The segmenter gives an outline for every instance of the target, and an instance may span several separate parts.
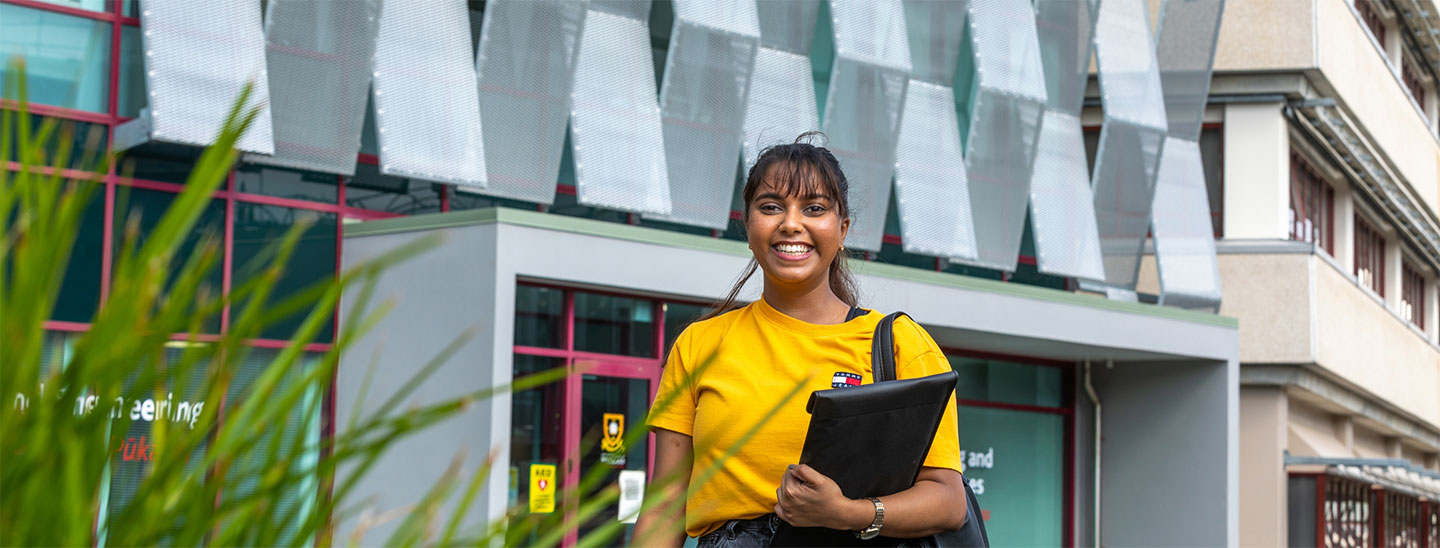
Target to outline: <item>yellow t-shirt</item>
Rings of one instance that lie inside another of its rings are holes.
[[[674,341],[647,425],[693,436],[694,456],[691,479],[693,491],[686,504],[686,532],[695,538],[719,528],[726,520],[754,518],[772,512],[777,501],[775,491],[787,466],[798,462],[810,419],[805,407],[811,391],[825,390],[858,376],[861,383],[872,384],[871,345],[873,330],[883,316],[876,311],[835,326],[812,324],[786,316],[761,300],[735,311],[691,325]],[[916,323],[903,316],[893,324],[897,378],[917,378],[951,370],[950,364],[932,338]],[[923,466],[961,470],[955,402],[953,394]],[[698,478],[802,381],[805,386],[707,481],[699,485]],[[659,408],[669,398],[669,406]]]

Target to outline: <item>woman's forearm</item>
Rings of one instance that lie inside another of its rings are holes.
[[[685,501],[693,465],[692,440],[690,436],[663,429],[655,429],[655,454],[653,474],[646,492],[647,509],[638,517],[631,541],[631,546],[680,548],[685,542]]]
[[[880,534],[894,538],[916,538],[958,529],[964,523],[966,516],[966,502],[962,475],[952,470],[925,467],[911,488],[892,495],[879,497],[885,508],[885,519]],[[862,530],[870,525],[875,515],[874,504],[867,499],[859,499],[848,504],[846,521],[849,530]]]

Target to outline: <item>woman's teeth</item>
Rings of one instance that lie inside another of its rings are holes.
[[[793,255],[803,255],[809,252],[813,248],[810,246],[799,244],[779,244],[775,246],[777,250],[784,254]]]

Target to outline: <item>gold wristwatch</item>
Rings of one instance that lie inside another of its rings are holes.
[[[878,536],[884,523],[885,511],[884,505],[881,500],[875,497],[869,497],[869,500],[874,504],[875,510],[875,516],[871,524],[866,528],[854,533],[857,538],[864,540],[872,539]]]

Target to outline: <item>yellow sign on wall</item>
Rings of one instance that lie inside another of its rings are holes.
[[[553,513],[555,508],[556,476],[556,464],[530,464],[529,512],[534,513]]]

